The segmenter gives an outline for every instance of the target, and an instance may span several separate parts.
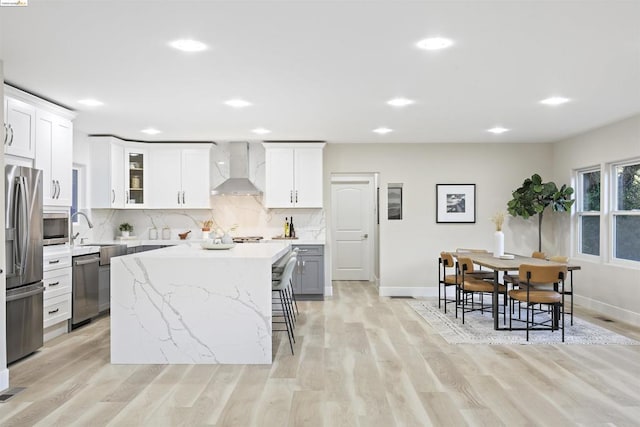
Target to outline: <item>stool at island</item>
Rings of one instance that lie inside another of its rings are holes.
[[[291,351],[294,355],[293,343],[295,343],[294,328],[293,323],[294,317],[292,301],[288,291],[291,289],[292,274],[297,262],[297,256],[290,256],[285,266],[279,281],[273,285],[272,292],[277,294],[277,298],[274,298],[272,312],[274,318],[278,317],[284,319],[281,321],[271,320],[275,324],[284,324],[286,329],[272,329],[272,331],[286,331],[288,335]]]

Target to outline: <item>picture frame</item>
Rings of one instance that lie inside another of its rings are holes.
[[[476,223],[476,188],[475,184],[436,184],[436,223]]]
[[[389,183],[387,191],[387,200],[388,204],[387,208],[388,212],[388,220],[403,220],[403,185],[400,183]]]

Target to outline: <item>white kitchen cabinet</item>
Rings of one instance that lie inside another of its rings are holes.
[[[264,203],[267,208],[323,208],[323,151],[324,143],[264,143],[266,163],[266,175]]]
[[[73,125],[70,120],[40,109],[36,109],[36,144],[35,167],[43,170],[43,205],[62,206],[71,206],[72,188]]]
[[[71,318],[72,290],[72,272],[71,263],[72,259],[70,246],[66,245],[55,245],[53,246],[46,246],[43,250],[43,283],[44,287],[43,304],[43,314],[44,340],[46,341],[67,331],[66,321]]]
[[[124,208],[125,202],[125,162],[124,147],[121,140],[111,137],[92,137],[90,149],[91,151],[91,199],[90,206],[93,208]]]
[[[145,208],[147,203],[147,196],[146,192],[147,180],[148,154],[147,150],[137,147],[124,147],[124,153],[125,161],[124,165],[125,175],[124,179],[125,187],[125,208]]]
[[[210,158],[210,146],[205,147],[187,148],[153,147],[149,149],[149,178],[147,187],[149,208],[167,209],[176,208],[210,208],[210,182],[209,178]]]
[[[33,159],[35,156],[35,150],[36,142],[35,138],[36,116],[36,107],[20,100],[5,96],[4,101],[5,105],[4,122],[5,129],[4,150],[5,154],[19,156]]]

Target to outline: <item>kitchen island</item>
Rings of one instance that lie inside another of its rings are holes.
[[[272,301],[271,266],[290,250],[289,242],[238,244],[230,250],[205,250],[198,244],[188,244],[113,258],[111,265],[111,363],[118,364],[268,364],[272,363],[271,332]]]

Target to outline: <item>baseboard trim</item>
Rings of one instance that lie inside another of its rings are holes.
[[[634,312],[596,300],[583,296],[575,295],[575,303],[579,305],[597,312],[610,318],[636,326],[640,326],[640,313]]]
[[[438,287],[384,287],[380,286],[379,289],[379,296],[392,297],[436,297],[438,294]]]
[[[332,296],[332,286],[325,286],[324,292],[324,296],[327,297]]]
[[[9,370],[6,368],[0,371],[0,392],[9,388]]]

